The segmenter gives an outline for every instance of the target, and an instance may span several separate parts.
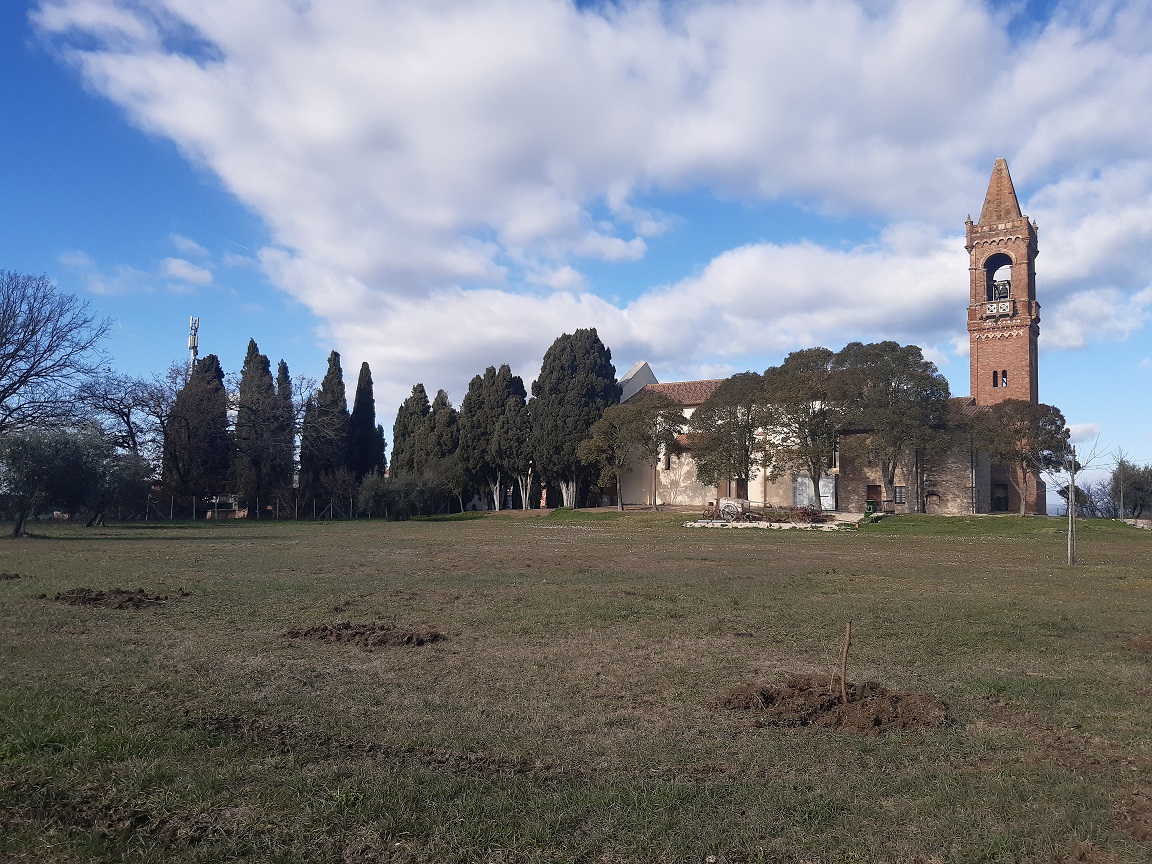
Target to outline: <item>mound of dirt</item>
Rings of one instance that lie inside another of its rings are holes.
[[[420,646],[437,642],[446,639],[445,635],[435,628],[403,629],[387,623],[354,623],[347,620],[330,625],[318,625],[306,629],[289,631],[284,635],[289,638],[298,638],[330,643],[341,643],[359,646],[364,650],[369,651],[383,647],[408,646]]]
[[[1152,790],[1146,790],[1138,789],[1123,805],[1120,809],[1121,823],[1125,829],[1139,840],[1146,841],[1152,841]]]
[[[21,574],[14,573],[10,572],[0,572],[0,581],[7,581],[20,579],[22,578]]]
[[[790,726],[816,726],[863,733],[877,733],[894,729],[936,728],[952,722],[945,702],[929,694],[892,692],[875,682],[848,682],[846,686],[848,701],[842,705],[838,682],[830,693],[830,678],[826,675],[793,675],[783,684],[740,685],[721,699],[722,707],[735,710],[750,710],[767,713],[767,723]]]
[[[100,607],[115,609],[137,609],[164,604],[168,600],[190,596],[188,592],[182,589],[176,589],[164,595],[149,595],[141,587],[134,591],[118,588],[102,591],[81,587],[56,594],[52,599],[58,602],[70,605]]]

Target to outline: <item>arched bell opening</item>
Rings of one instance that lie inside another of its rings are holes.
[[[1011,268],[1014,261],[1005,253],[996,253],[988,258],[984,264],[984,268],[986,276],[986,301],[1009,300],[1012,296],[1011,283]]]

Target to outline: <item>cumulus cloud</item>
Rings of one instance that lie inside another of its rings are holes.
[[[209,255],[208,250],[194,240],[185,236],[175,233],[169,234],[169,240],[176,249],[184,254],[204,258]]]
[[[796,347],[881,338],[915,341],[943,362],[967,350],[956,330],[967,296],[966,257],[956,232],[965,212],[978,210],[994,157],[1008,156],[1027,212],[1041,221],[1044,347],[1075,347],[1095,338],[1124,338],[1145,325],[1149,308],[1152,147],[1143,120],[1152,112],[1152,16],[1145,3],[1067,3],[1018,37],[1009,13],[973,0],[857,2],[621,2],[582,8],[564,0],[445,0],[432,4],[346,0],[312,3],[253,0],[42,0],[32,16],[42,34],[77,65],[89,86],[121,106],[138,126],[169,139],[265,220],[275,244],[258,255],[272,282],[309,306],[342,352],[371,359],[401,393],[412,381],[461,382],[488,363],[511,362],[527,377],[552,337],[578,326],[597,326],[621,363],[644,357],[687,377],[711,369],[743,368]],[[698,191],[734,202],[791,201],[827,219],[864,220],[874,230],[866,243],[753,242],[723,251],[693,273],[610,300],[587,275],[591,265],[624,267],[650,255],[653,238],[684,230],[680,217],[654,201]],[[208,284],[212,273],[183,258],[164,263],[184,284]]]
[[[161,268],[163,275],[169,278],[194,285],[207,285],[212,283],[213,279],[211,271],[186,260],[180,258],[168,257],[161,262]]]

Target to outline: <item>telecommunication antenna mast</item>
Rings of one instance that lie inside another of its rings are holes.
[[[190,318],[190,333],[188,341],[189,355],[190,355],[189,364],[189,373],[191,374],[198,356],[198,331],[199,321],[198,317],[194,316]]]

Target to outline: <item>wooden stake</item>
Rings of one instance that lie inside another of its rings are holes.
[[[846,670],[848,653],[851,640],[851,622],[849,621],[846,627],[845,641],[842,655],[840,681],[842,700],[843,704],[847,704],[846,677]]]

